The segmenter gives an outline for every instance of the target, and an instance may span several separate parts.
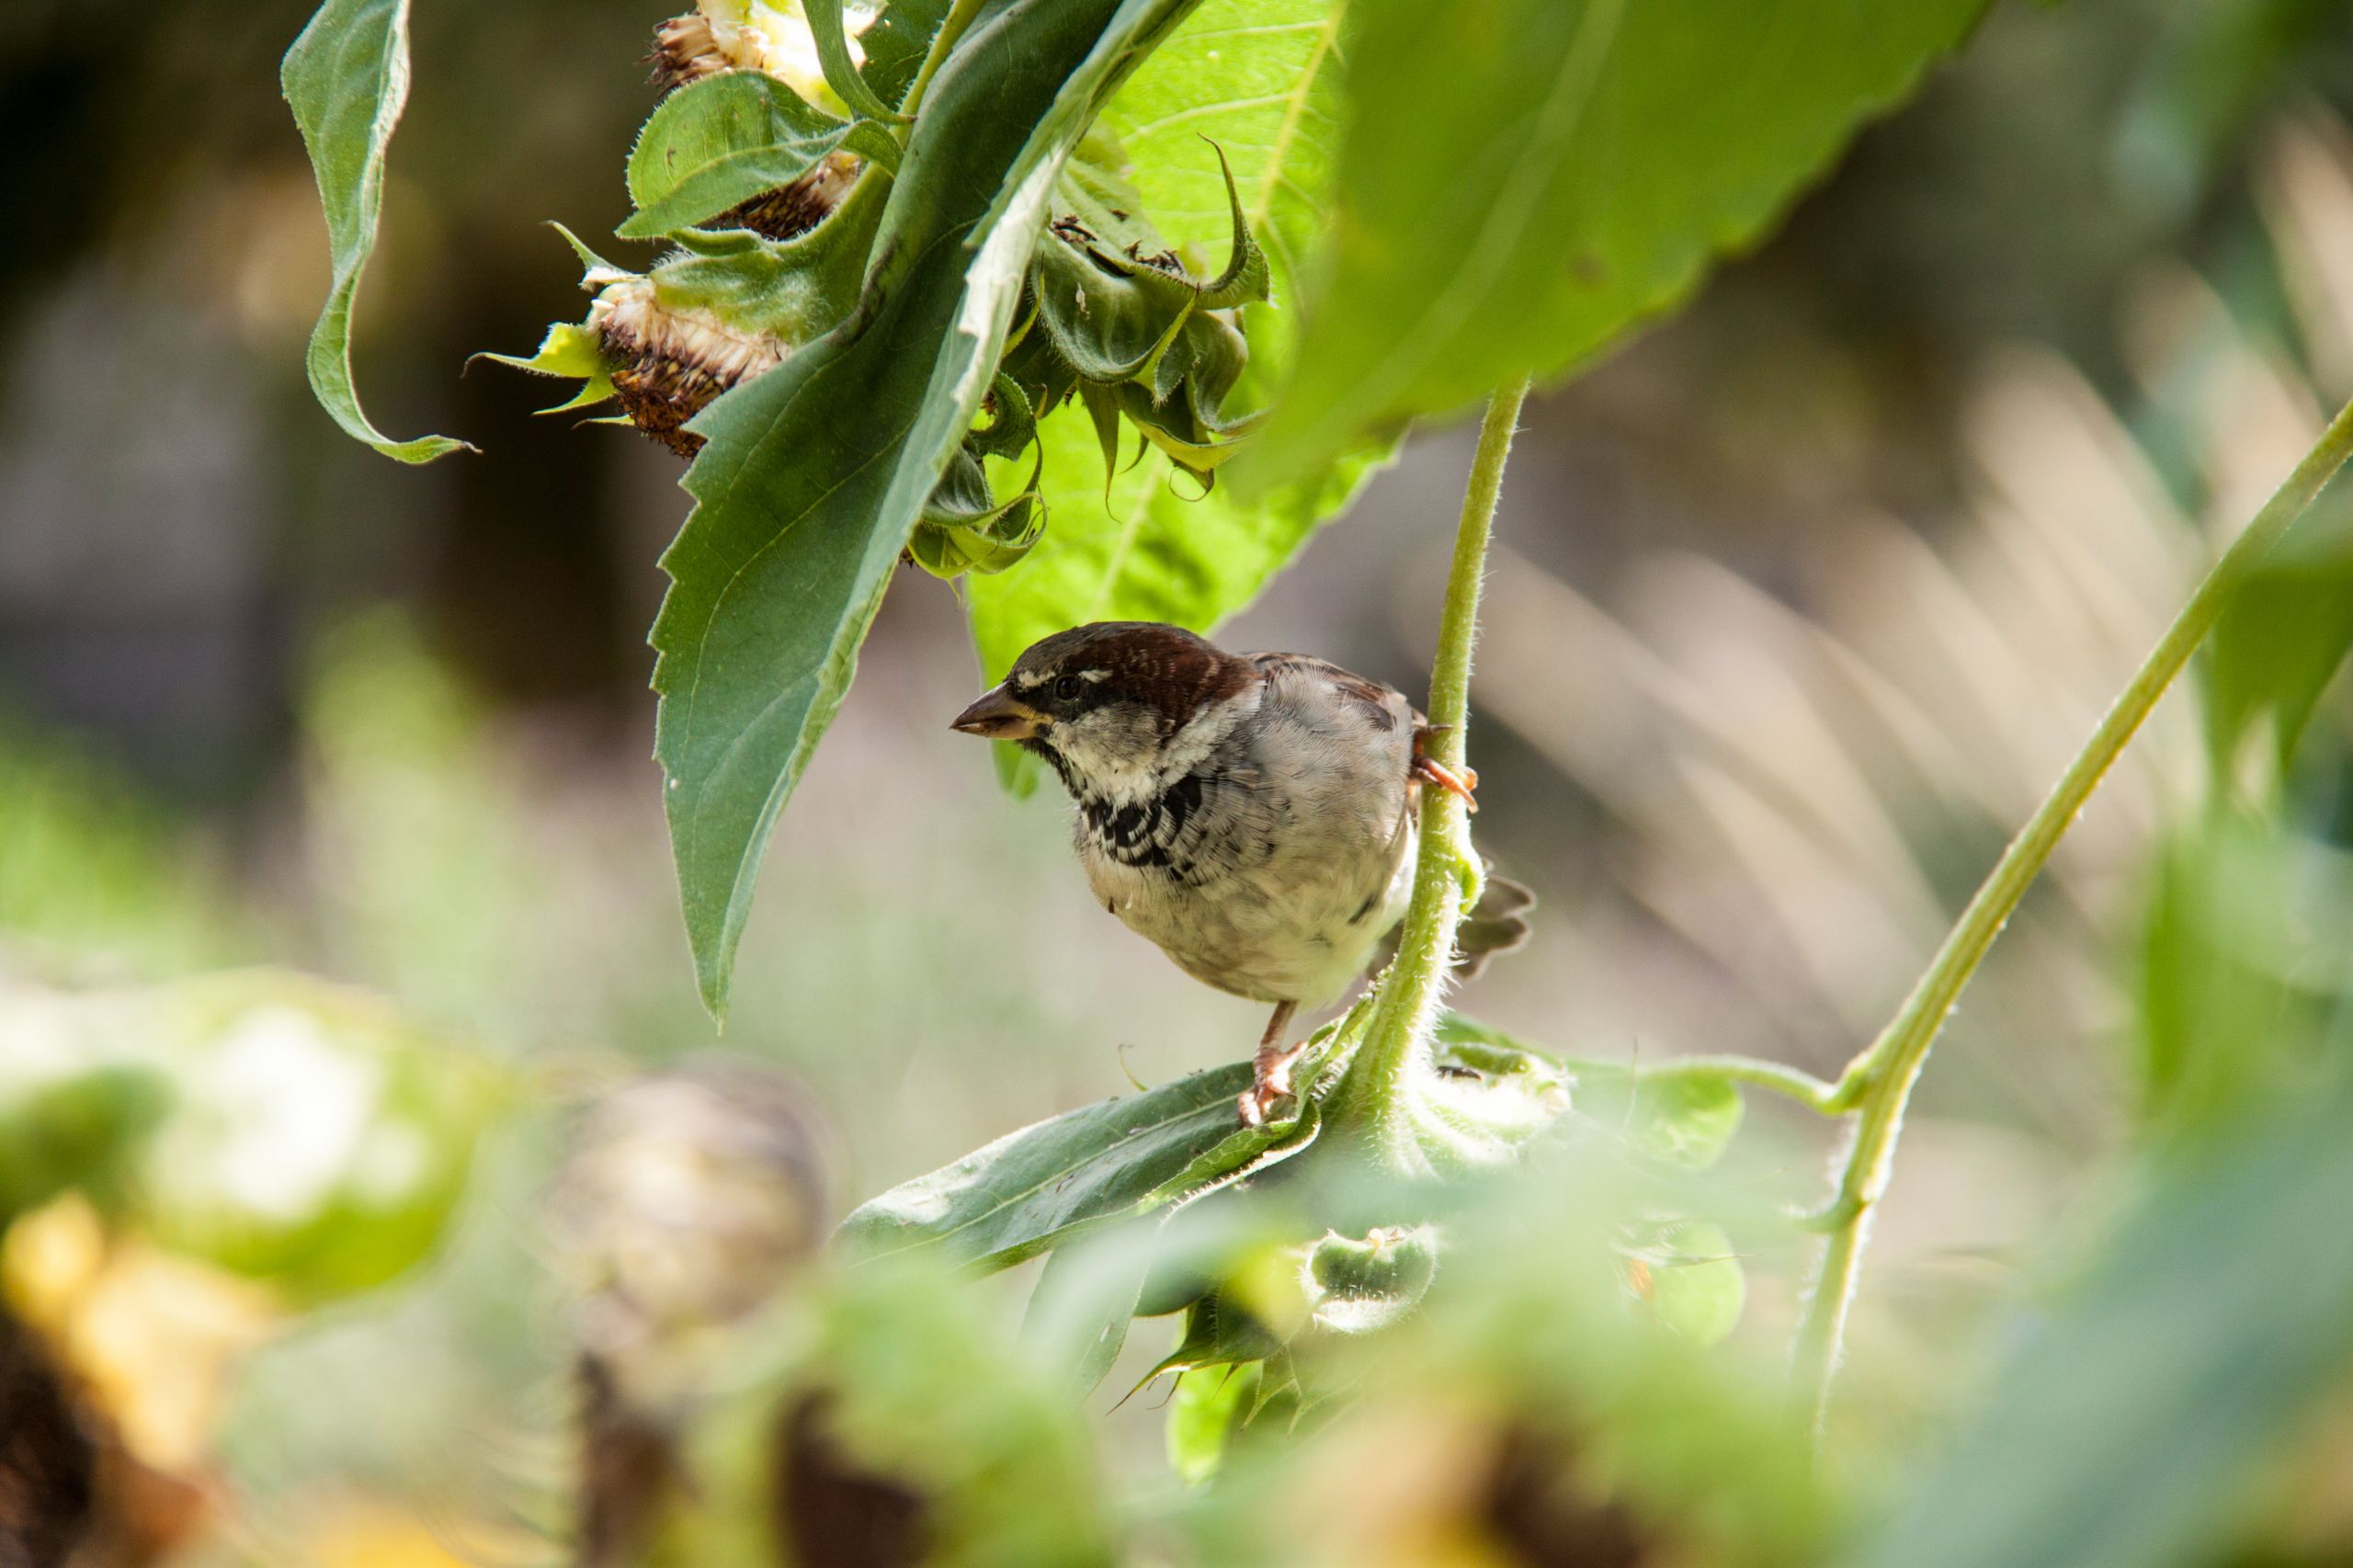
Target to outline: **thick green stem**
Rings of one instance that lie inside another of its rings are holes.
[[[2248,575],[2353,452],[2353,404],[2349,404],[2221,557],[1984,882],[1894,1017],[1842,1074],[1827,1110],[1860,1112],[1835,1200],[1819,1219],[1829,1236],[1795,1344],[1795,1385],[1813,1426],[1818,1430],[1839,1356],[1872,1210],[1884,1191],[1908,1099],[1932,1046],[1964,987],[2076,815]]]
[[[1409,1085],[1415,1075],[1431,1071],[1428,1048],[1453,957],[1456,928],[1463,909],[1477,897],[1483,869],[1469,842],[1465,802],[1448,790],[1424,790],[1419,826],[1419,860],[1397,955],[1384,976],[1364,1043],[1333,1096],[1329,1116],[1364,1128],[1385,1161],[1393,1166],[1415,1165]],[[1483,577],[1497,499],[1527,382],[1523,380],[1496,390],[1486,410],[1460,518],[1428,692],[1429,756],[1458,770],[1465,762],[1469,687]]]

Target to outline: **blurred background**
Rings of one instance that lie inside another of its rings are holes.
[[[1768,244],[1722,268],[1692,307],[1532,406],[1507,481],[1475,699],[1483,847],[1543,899],[1533,950],[1492,968],[1462,1005],[1545,1047],[1592,1058],[1746,1051],[1831,1074],[1889,1014],[1976,881],[2194,583],[2353,384],[2353,10],[2332,0],[2011,0],[1901,114],[1870,131]],[[274,68],[309,8],[298,0],[11,0],[0,12],[0,978],[28,994],[163,982],[231,965],[278,964],[376,992],[561,1096],[714,1044],[691,983],[659,808],[645,631],[663,589],[654,559],[685,514],[677,459],[631,434],[532,415],[546,389],[467,356],[529,347],[577,308],[574,260],[541,216],[595,237],[627,214],[620,157],[652,98],[641,57],[660,8],[596,0],[418,8],[415,93],[394,153],[356,350],[369,411],[387,431],[449,430],[483,449],[413,471],[343,438],[303,385],[301,348],[326,285],[325,233]],[[845,709],[775,836],[724,1045],[795,1074],[820,1112],[831,1211],[1040,1116],[1246,1053],[1257,1010],[1198,987],[1092,905],[1068,851],[1063,802],[1001,795],[984,751],[945,727],[979,680],[953,589],[910,570],[892,590]],[[1862,1426],[1903,1432],[1967,1369],[1908,1352],[1963,1332],[2075,1210],[2086,1172],[2159,1097],[2180,1028],[2163,990],[2171,847],[2218,796],[2278,803],[2324,845],[2353,835],[2353,708],[2332,687],[2290,773],[2259,745],[2214,756],[2193,693],[2176,696],[2097,800],[1970,995],[1925,1084],[1866,1283],[1854,1352]],[[484,1452],[517,1474],[547,1461],[525,1438],[558,1400],[525,1271],[555,1134],[529,1116],[487,1151],[448,1267],[275,1346],[153,1419],[161,1469],[213,1431],[243,1486],[287,1503],[315,1562],[438,1562]],[[1470,438],[1455,427],[1423,434],[1222,640],[1313,651],[1419,694]],[[363,1557],[336,1529],[422,1508],[415,1558]],[[226,1358],[260,1334],[228,1286],[213,1317],[179,1329]],[[1802,1196],[1823,1168],[1816,1132],[1790,1122],[1778,1181]],[[1785,1335],[1792,1289],[1767,1270],[1742,1334]],[[293,1396],[324,1377],[373,1414],[358,1425]]]

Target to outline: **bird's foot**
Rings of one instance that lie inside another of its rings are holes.
[[[1238,1108],[1241,1120],[1245,1127],[1263,1127],[1271,1118],[1278,1104],[1293,1096],[1290,1070],[1290,1062],[1287,1059],[1270,1068],[1262,1067],[1251,1087],[1239,1096]]]
[[[1279,1004],[1265,1031],[1253,1059],[1254,1082],[1238,1098],[1238,1110],[1243,1125],[1255,1128],[1266,1125],[1278,1103],[1292,1096],[1291,1067],[1304,1045],[1288,1046],[1285,1039],[1296,1005],[1289,1001]]]
[[[1478,783],[1477,773],[1466,766],[1460,768],[1452,767],[1430,756],[1422,749],[1423,738],[1416,736],[1416,747],[1411,767],[1411,776],[1442,789],[1462,800],[1468,812],[1475,813],[1477,809],[1474,792]]]

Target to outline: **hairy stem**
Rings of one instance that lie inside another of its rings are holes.
[[[1330,1114],[1363,1126],[1392,1164],[1411,1161],[1410,1096],[1405,1091],[1415,1075],[1430,1071],[1427,1047],[1452,961],[1456,929],[1462,912],[1477,897],[1483,869],[1469,842],[1465,802],[1448,790],[1426,787],[1421,802],[1418,865],[1396,957],[1384,977],[1364,1044],[1335,1094]],[[1484,566],[1501,482],[1528,384],[1524,378],[1495,392],[1485,413],[1459,521],[1426,710],[1434,731],[1427,750],[1436,760],[1459,770],[1465,759],[1469,684]]]
[[[1835,1199],[1818,1219],[1829,1235],[1795,1343],[1795,1385],[1811,1425],[1818,1431],[1837,1362],[1873,1208],[1884,1191],[1910,1094],[1938,1033],[1968,983],[2031,883],[2101,780],[2252,571],[2353,452],[2353,405],[2349,403],[2213,566],[1979,889],[1892,1021],[1842,1074],[1825,1110],[1860,1112]]]

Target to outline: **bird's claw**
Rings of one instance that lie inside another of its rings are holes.
[[[1237,1102],[1241,1122],[1247,1127],[1256,1128],[1264,1126],[1271,1118],[1277,1104],[1293,1096],[1288,1062],[1258,1074],[1250,1088],[1243,1092]]]
[[[1413,777],[1428,782],[1460,798],[1464,802],[1467,812],[1476,813],[1477,808],[1474,793],[1479,779],[1476,772],[1466,766],[1458,769],[1443,763],[1418,750],[1414,758],[1411,770]]]

